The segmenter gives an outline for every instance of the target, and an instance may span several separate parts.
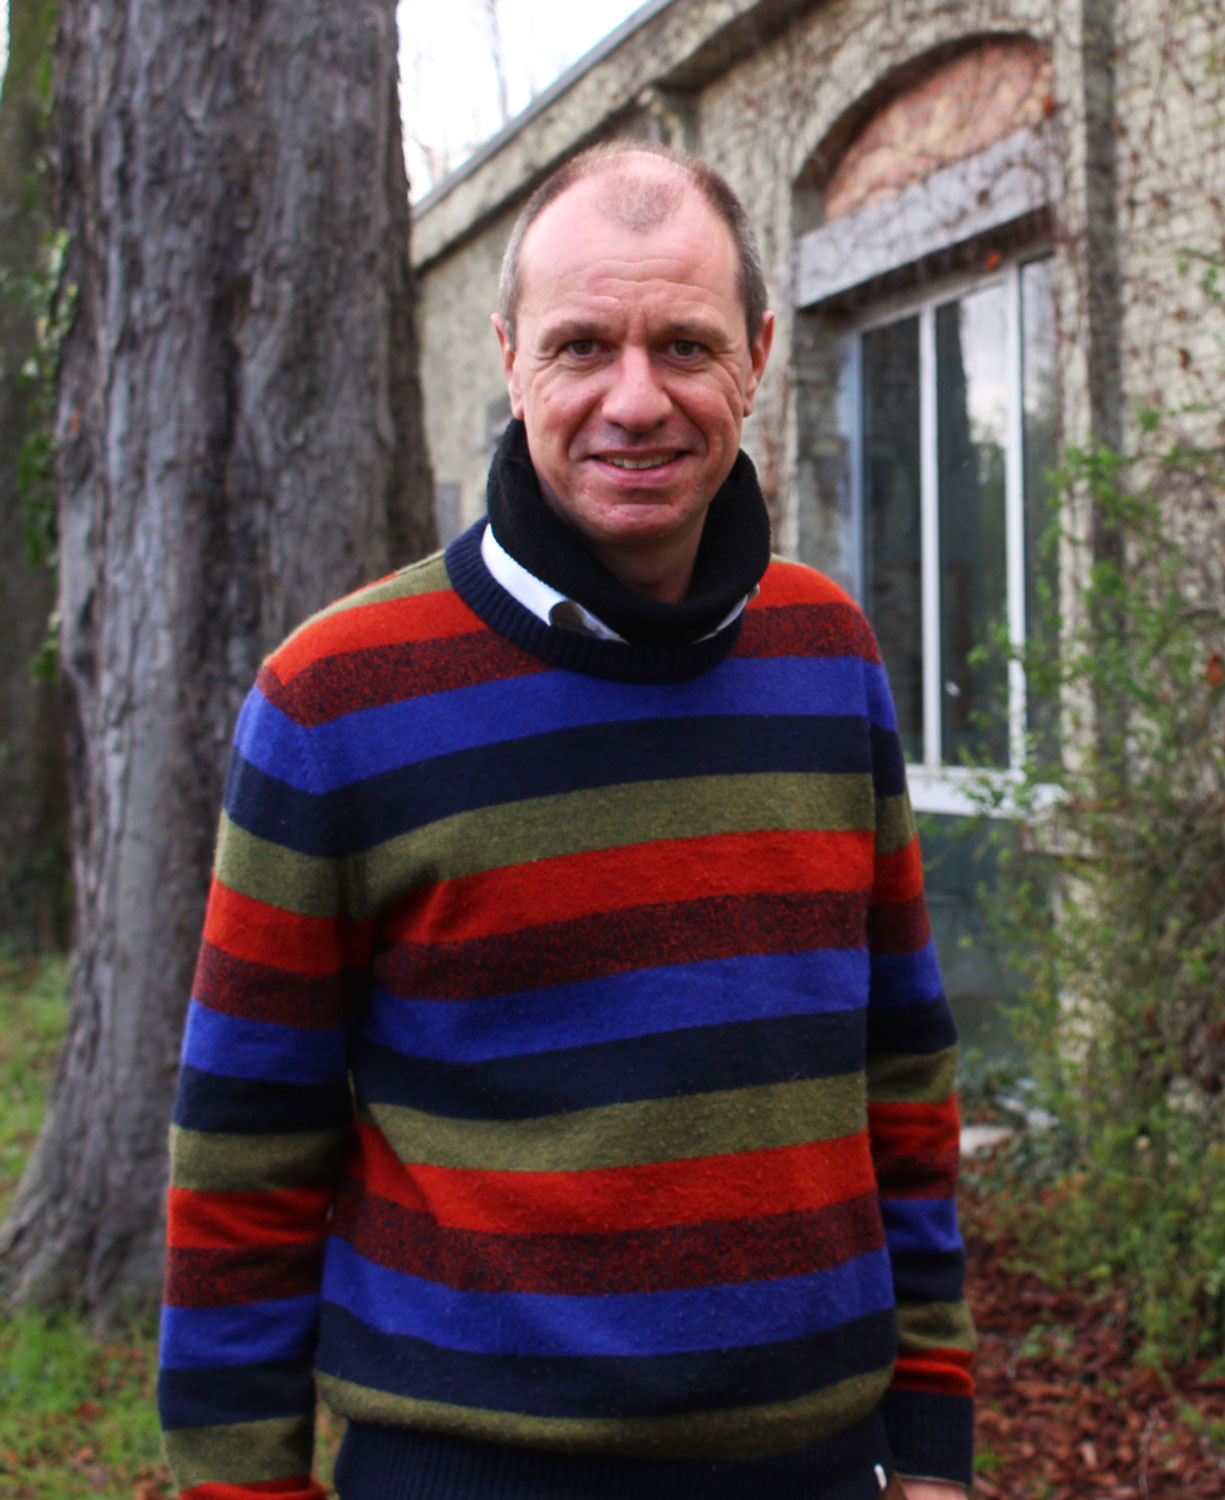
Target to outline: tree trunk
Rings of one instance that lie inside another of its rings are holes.
[[[45,419],[43,395],[23,374],[37,342],[35,311],[27,296],[0,295],[0,619],[5,623],[0,633],[0,931],[21,945],[49,946],[66,941],[67,786],[59,689],[53,683],[33,679],[31,666],[45,639],[55,600],[55,573],[45,560],[34,566],[26,557],[26,496],[18,482],[18,456]],[[10,55],[0,102],[0,273],[10,289],[36,272],[52,222],[48,204],[49,187],[41,163],[46,147],[48,96],[43,79],[51,58],[55,32],[55,6],[46,0],[11,0],[9,8]]]
[[[62,668],[68,691],[76,920],[70,1028],[45,1125],[0,1241],[0,1274],[9,1297],[49,1305],[83,1303],[99,1322],[148,1299],[160,1281],[166,1146],[180,1034],[199,934],[229,735],[240,702],[266,649],[331,597],[430,548],[434,533],[418,386],[392,0],[63,0],[57,77],[59,180],[78,302],[62,360],[59,394]]]

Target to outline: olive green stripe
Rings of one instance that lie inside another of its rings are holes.
[[[175,1126],[171,1129],[171,1180],[175,1187],[202,1192],[269,1192],[335,1180],[349,1132],[344,1130],[258,1135],[200,1132]]]
[[[925,1353],[940,1349],[955,1349],[972,1352],[978,1344],[968,1305],[964,1301],[952,1303],[897,1304],[897,1315],[900,1349],[907,1354]]]
[[[878,1055],[869,1057],[867,1069],[869,1097],[873,1103],[941,1103],[954,1091],[957,1051],[956,1046],[928,1055]]]
[[[223,811],[215,865],[215,875],[228,889],[297,915],[326,918],[335,915],[339,905],[337,864],[328,858],[298,852],[251,833],[236,824]]]
[[[459,878],[532,861],[657,841],[766,830],[815,831],[869,829],[872,817],[872,792],[868,776],[757,774],[638,782],[507,803],[457,814],[392,840],[350,860],[345,875],[359,916],[373,914],[415,884]]]
[[[386,579],[374,583],[334,602],[313,616],[312,620],[324,619],[356,608],[443,591],[452,586],[445,564],[443,551],[439,551],[399,570]],[[312,623],[308,620],[302,629]]]
[[[309,1473],[313,1440],[313,1419],[292,1417],[224,1425],[173,1430],[164,1433],[164,1449],[179,1491],[207,1483],[253,1484]],[[225,1370],[200,1371],[200,1382],[225,1382]]]
[[[916,825],[908,794],[880,798],[876,804],[876,854],[882,856],[892,854],[908,846],[916,835]]]
[[[574,1454],[592,1453],[645,1458],[725,1459],[760,1457],[817,1442],[862,1420],[878,1405],[891,1379],[891,1368],[850,1378],[792,1401],[656,1417],[557,1418],[418,1400],[360,1386],[321,1372],[316,1375],[320,1396],[340,1415],[352,1420],[391,1425],[405,1425],[498,1443],[541,1447]]]
[[[830,1078],[714,1092],[680,1098],[651,1099],[516,1121],[455,1119],[382,1104],[369,1111],[399,1157],[407,1163],[449,1168],[506,1171],[579,1171],[725,1155],[831,1140],[859,1133],[865,1125],[863,1078],[858,1072]]]
[[[538,860],[661,840],[768,831],[851,831],[872,829],[873,801],[870,780],[866,775],[758,774],[638,782],[499,804],[453,815],[391,839],[341,862],[339,883],[349,915],[366,919],[414,887]],[[264,903],[306,916],[330,916],[334,910],[329,860],[289,850],[227,822],[218,856],[218,876],[228,888]]]

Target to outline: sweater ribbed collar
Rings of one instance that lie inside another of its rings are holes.
[[[663,603],[638,595],[610,574],[587,544],[545,501],[529,454],[523,422],[512,419],[501,440],[490,468],[487,497],[490,522],[499,544],[527,571],[579,604],[635,646],[680,647],[718,630],[738,603],[754,591],[769,562],[770,530],[768,515],[752,463],[742,452],[708,508],[689,592],[680,603]]]

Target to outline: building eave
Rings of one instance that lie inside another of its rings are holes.
[[[637,108],[651,88],[694,93],[779,32],[799,15],[815,8],[825,0],[649,0],[414,206],[413,259],[419,270],[446,254],[527,195],[565,157],[608,134],[611,127]]]

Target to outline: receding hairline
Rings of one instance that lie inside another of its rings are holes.
[[[759,338],[767,307],[764,277],[756,237],[746,212],[728,183],[701,159],[652,142],[612,141],[590,148],[565,162],[536,189],[517,218],[502,261],[497,310],[510,344],[514,344],[516,315],[522,292],[522,249],[530,229],[550,206],[579,184],[603,176],[614,180],[609,196],[600,202],[600,211],[632,230],[644,234],[678,213],[688,191],[695,191],[729,230],[737,260],[737,290],[743,305],[750,346]],[[634,166],[634,158],[660,164],[660,173]],[[677,183],[675,193],[667,188],[669,176]],[[618,179],[624,190],[619,199],[615,185]]]

